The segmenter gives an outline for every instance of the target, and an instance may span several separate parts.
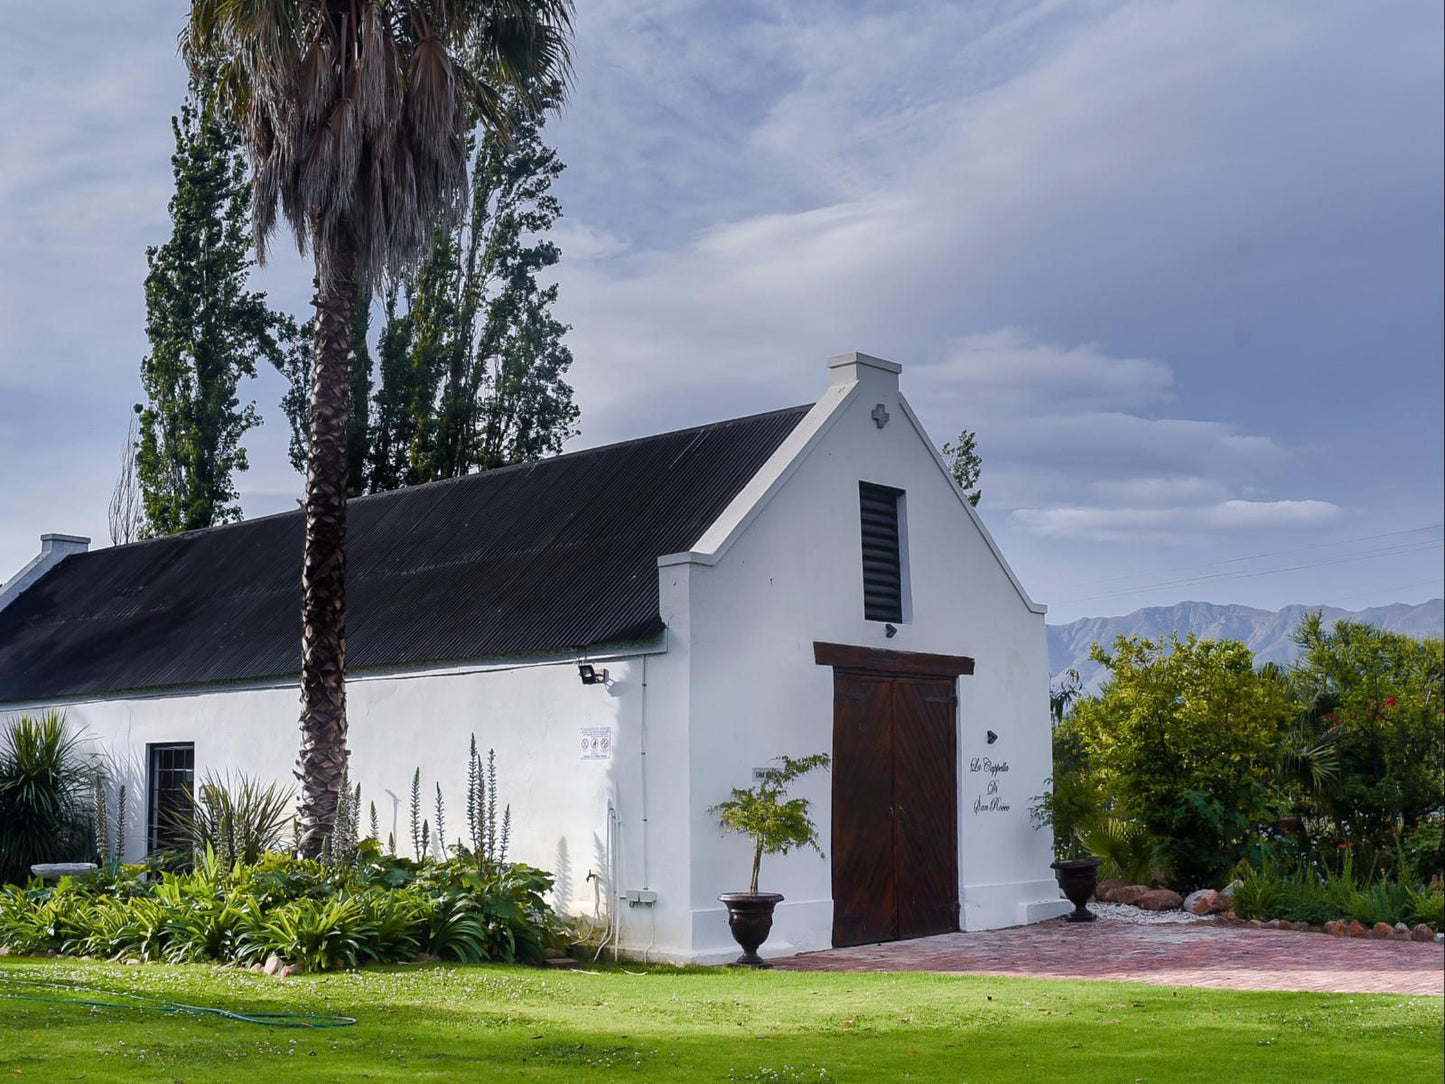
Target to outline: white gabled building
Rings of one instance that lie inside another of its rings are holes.
[[[419,766],[429,814],[436,783],[448,798],[448,839],[463,825],[468,736],[496,751],[501,797],[512,809],[511,857],[553,871],[561,909],[616,918],[622,949],[672,961],[716,962],[736,955],[717,894],[746,887],[751,851],[743,839],[722,836],[706,810],[778,755],[831,754],[833,770],[808,776],[797,790],[813,800],[826,860],[808,851],[764,860],[761,887],[785,894],[765,954],[1027,923],[1066,912],[1050,871],[1050,838],[1031,826],[1027,806],[1051,772],[1044,612],[1023,590],[899,391],[899,366],[859,353],[831,359],[829,388],[816,403],[351,501],[348,548],[348,710],[352,776],[403,853],[410,851],[407,803],[413,771]],[[0,592],[0,714],[56,706],[103,743],[128,786],[131,851],[142,851],[160,810],[207,769],[289,782],[298,747],[300,513],[291,513],[93,552],[69,536],[46,536],[44,553]],[[585,685],[582,662],[607,679]]]

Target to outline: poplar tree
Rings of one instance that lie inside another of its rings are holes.
[[[261,421],[253,403],[242,403],[237,390],[243,377],[255,377],[258,356],[280,365],[297,333],[292,319],[269,308],[264,293],[247,290],[253,255],[250,225],[251,188],[235,122],[209,107],[213,74],[204,70],[191,78],[187,99],[172,124],[176,152],[171,157],[175,189],[168,208],[173,225],[170,240],[147,249],[146,330],[151,349],[140,365],[146,403],[137,405],[140,427],[134,466],[143,504],[142,536],[153,537],[238,520],[241,514],[234,474],[248,468],[242,437]]]
[[[374,363],[368,350],[364,319],[352,328],[352,421],[347,444],[350,494],[378,492],[530,460],[559,452],[580,415],[565,377],[573,358],[563,339],[568,328],[551,314],[559,289],[538,279],[560,260],[560,248],[545,236],[562,214],[551,185],[565,167],[542,139],[543,118],[553,99],[545,95],[527,105],[514,93],[507,95],[508,139],[488,129],[474,143],[468,213],[453,226],[435,230],[431,251],[410,276],[391,282],[384,295]],[[289,358],[285,372],[292,387],[282,403],[291,425],[291,459],[299,471],[306,460],[306,393],[310,380],[309,359],[299,355]]]

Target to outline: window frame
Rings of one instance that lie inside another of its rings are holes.
[[[147,853],[154,853],[162,849],[164,844],[174,844],[174,826],[163,826],[161,820],[163,813],[173,817],[179,808],[185,808],[188,816],[194,809],[195,766],[195,742],[158,742],[146,744],[146,839]],[[173,763],[162,765],[158,758],[188,753],[189,765],[182,767]],[[161,801],[162,793],[173,796],[178,790],[185,795],[184,806],[178,806],[169,799],[163,809]],[[161,772],[168,776],[185,775],[178,787],[173,779],[162,779]]]

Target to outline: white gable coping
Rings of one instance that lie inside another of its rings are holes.
[[[831,386],[690,550],[658,557],[659,568],[684,564],[715,565],[820,442],[864,386],[896,392],[902,365],[855,351],[828,359]],[[1028,610],[1043,615],[1048,607],[1031,599],[960,487],[905,398],[899,392],[897,402],[919,439],[928,449],[933,460]]]
[[[91,540],[87,537],[55,533],[48,533],[40,536],[41,552],[0,588],[0,611],[5,608],[67,556],[87,552]]]
[[[957,483],[939,451],[930,440],[907,400],[900,393],[898,404],[930,453],[937,467],[947,479],[955,496],[976,527],[1027,608],[1037,614],[1047,613],[1047,605],[1036,602],[1029,596],[964,492]]]
[[[859,383],[833,383],[793,430],[698,540],[693,550],[659,556],[659,568],[685,564],[716,565],[736,540],[768,503],[837,421],[846,405],[857,395]]]

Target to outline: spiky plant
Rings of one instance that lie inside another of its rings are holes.
[[[459,214],[467,196],[465,137],[476,122],[504,131],[503,90],[512,89],[534,104],[541,88],[562,86],[569,74],[572,4],[565,0],[193,0],[181,50],[194,69],[220,64],[219,100],[233,111],[241,126],[253,174],[253,230],[261,260],[280,213],[315,265],[315,330],[302,580],[301,851],[314,858],[332,831],[346,760],[344,583],[351,338],[355,308],[384,273],[405,271],[428,246],[438,223]]]
[[[0,883],[26,881],[31,864],[88,858],[91,811],[87,808],[96,767],[83,739],[69,727],[62,712],[52,710],[39,715],[21,714],[0,728]]]
[[[108,865],[110,861],[110,830],[108,812],[108,800],[106,794],[103,774],[98,771],[94,775],[92,802],[93,818],[93,828],[96,852],[101,864]]]
[[[124,862],[126,850],[127,785],[123,782],[118,785],[115,834],[115,853],[118,860]]]
[[[419,861],[423,858],[423,850],[421,830],[422,821],[421,810],[421,795],[420,772],[419,766],[414,773],[411,787],[410,804],[410,823],[415,858]]]
[[[469,747],[466,810],[469,837],[474,854],[480,854],[482,850],[482,825],[483,785],[480,761],[475,734],[471,734]]]
[[[435,792],[435,808],[436,828],[435,837],[441,850],[441,857],[445,860],[445,843],[446,839],[445,828],[444,803],[443,795],[440,783],[437,782]]]
[[[497,865],[497,844],[498,840],[497,827],[496,770],[494,749],[489,749],[487,758],[485,808],[485,849],[488,862],[493,865]]]
[[[199,853],[211,847],[228,867],[237,861],[253,865],[262,854],[279,846],[291,814],[294,791],[277,783],[263,784],[241,773],[220,775],[208,772],[195,790],[195,798],[192,811],[181,819],[181,829]]]
[[[379,827],[378,817],[375,803],[373,800],[370,804],[369,815],[370,839],[380,842]]]

